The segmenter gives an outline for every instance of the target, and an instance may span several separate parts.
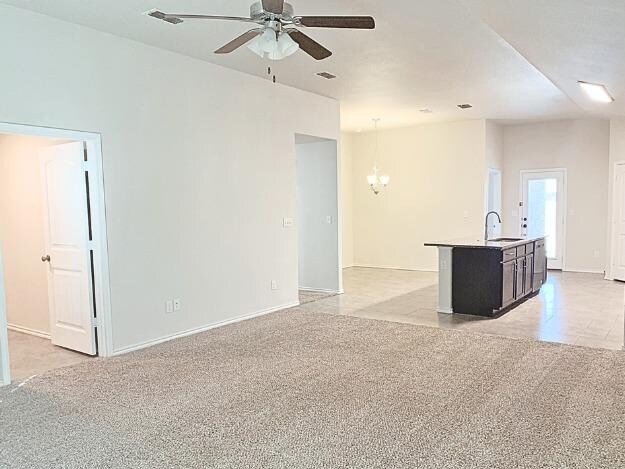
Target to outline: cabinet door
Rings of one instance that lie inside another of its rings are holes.
[[[515,298],[515,288],[514,288],[516,273],[515,269],[516,261],[510,261],[502,264],[503,269],[502,282],[502,307],[507,306],[513,302]]]
[[[545,245],[545,240],[540,240],[535,243],[535,253],[533,262],[534,266],[533,279],[533,290],[538,291],[541,287],[545,281],[546,266]]]
[[[533,291],[533,279],[534,259],[534,255],[531,254],[525,257],[525,293],[530,295]]]
[[[516,274],[515,295],[515,299],[520,299],[525,296],[524,281],[524,258],[520,258],[515,261],[516,263]]]

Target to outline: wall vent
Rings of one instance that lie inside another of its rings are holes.
[[[319,72],[321,73],[317,73],[317,75],[323,78],[328,79],[332,79],[336,78],[336,76],[330,73],[326,72]]]
[[[471,104],[460,104],[456,107],[459,107],[461,109],[469,109],[473,107]]]

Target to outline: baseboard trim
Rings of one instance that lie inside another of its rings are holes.
[[[603,270],[584,269],[582,268],[570,268],[568,267],[562,270],[563,272],[580,273],[600,274],[605,275],[605,271]]]
[[[33,329],[8,323],[7,325],[7,329],[14,331],[46,339],[51,340],[51,334],[47,333]]]
[[[327,293],[336,294],[342,294],[342,292],[338,290],[324,289],[320,289],[304,287],[299,287],[299,290],[309,292]]]
[[[433,272],[435,273],[439,271],[436,269],[412,269],[404,267],[384,266],[364,264],[355,264],[351,267],[356,268],[381,269],[388,270],[396,270],[414,272]]]
[[[146,348],[176,339],[185,337],[235,323],[269,314],[281,310],[299,306],[299,301],[295,302],[289,303],[280,306],[264,310],[215,323],[209,325],[191,329],[170,335],[146,341],[133,345],[114,350],[113,352],[113,356],[117,356]]]

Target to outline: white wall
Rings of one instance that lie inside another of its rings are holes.
[[[299,133],[339,140],[339,106],[336,101],[127,40],[10,7],[0,5],[0,53],[3,65],[0,79],[0,121],[97,132],[102,134],[114,346],[117,350],[257,312],[297,302],[297,230],[282,228],[282,218],[296,216],[296,188],[294,134]],[[165,314],[164,300],[175,297],[182,299],[182,310],[175,314]],[[271,280],[277,280],[279,290],[271,292]]]
[[[613,223],[612,225],[614,201],[613,199],[614,181],[614,167],[617,162],[625,161],[625,119],[614,119],[610,121],[610,137],[608,189],[608,202],[606,232],[606,277],[612,280],[612,261],[611,256],[612,252],[613,234]]]
[[[47,277],[47,265],[41,262],[41,256],[45,253],[41,178],[40,165],[40,152],[46,147],[60,142],[44,138],[3,135],[0,138],[0,248],[4,254],[5,289],[8,324],[42,334],[49,334],[49,311]]]
[[[341,180],[342,234],[342,267],[345,268],[354,266],[354,249],[353,245],[354,241],[353,224],[353,169],[352,160],[353,156],[352,141],[352,134],[346,133],[341,133],[341,150],[340,154]]]
[[[504,131],[502,126],[487,120],[485,128],[486,134],[486,164],[488,168],[503,170],[504,166]]]
[[[297,194],[297,221],[299,268],[299,286],[301,289],[339,291],[339,244],[338,221],[337,164],[337,141],[326,141],[328,142],[296,144]]]
[[[520,171],[526,169],[567,168],[567,212],[565,270],[572,270],[604,272],[606,256],[606,224],[608,209],[609,123],[601,120],[571,120],[521,125],[505,126],[504,131],[504,233],[519,234],[519,197]]]
[[[379,132],[379,156],[377,161],[382,173],[390,176],[390,186],[386,192],[375,196],[366,183],[366,176],[371,172],[374,162],[375,132],[354,134],[352,138],[354,265],[422,270],[437,270],[437,249],[422,245],[427,242],[467,237],[481,237],[483,233],[484,188],[486,164],[486,139],[485,120],[448,123],[416,126]]]

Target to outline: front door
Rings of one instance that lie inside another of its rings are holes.
[[[521,171],[521,189],[522,193],[521,222],[520,231],[522,236],[530,238],[545,236],[545,247],[548,269],[562,269],[564,253],[565,215],[565,170],[535,171]]]
[[[84,164],[84,146],[81,142],[51,146],[42,153],[42,178],[44,198],[44,231],[46,251],[42,257],[42,261],[48,263],[48,285],[52,344],[92,355],[96,354],[95,329],[93,325],[93,311],[91,273],[91,260],[89,248],[89,215]]]

